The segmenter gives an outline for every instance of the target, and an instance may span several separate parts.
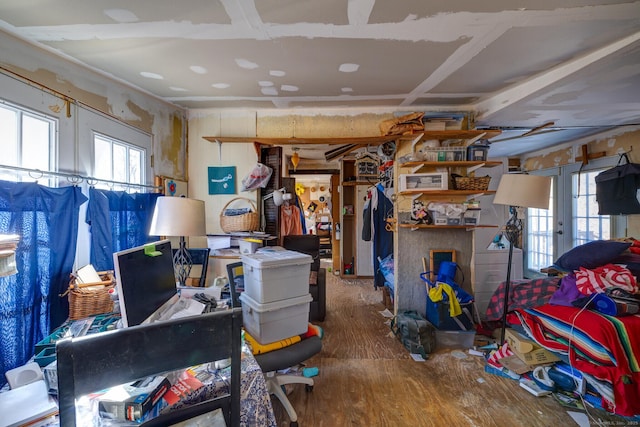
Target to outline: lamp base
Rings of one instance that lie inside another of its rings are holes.
[[[506,320],[507,316],[511,281],[511,274],[513,254],[513,247],[518,242],[523,225],[522,220],[517,217],[517,208],[511,205],[510,210],[512,215],[505,227],[505,234],[510,243],[509,248],[507,271],[507,275],[505,283],[504,296],[503,303],[502,324],[501,330],[500,343],[504,343],[505,337],[505,332],[507,324]]]
[[[185,286],[193,265],[192,259],[186,247],[185,237],[181,236],[180,239],[180,246],[173,256],[174,270],[176,278],[181,286]]]

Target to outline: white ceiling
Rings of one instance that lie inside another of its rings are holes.
[[[3,0],[0,4],[0,28],[185,108],[366,109],[392,109],[399,112],[422,111],[475,112],[477,127],[497,127],[505,130],[491,147],[491,155],[515,155],[602,131],[607,128],[640,125],[640,1],[570,0],[559,6],[557,0],[437,1],[413,0],[396,1],[388,0],[134,0]],[[550,121],[547,132],[525,138],[509,139]]]

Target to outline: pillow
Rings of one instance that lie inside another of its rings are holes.
[[[610,263],[619,256],[623,252],[631,246],[631,243],[606,240],[599,240],[586,243],[570,250],[558,258],[554,265],[560,269],[567,271],[579,270],[580,267],[591,269]]]

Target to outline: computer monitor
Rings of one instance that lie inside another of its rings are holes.
[[[164,311],[177,302],[179,298],[177,291],[170,240],[162,240],[157,242],[120,251],[113,254],[119,304],[123,327],[138,325],[152,322],[160,317]],[[150,245],[154,245],[150,248],[146,248]]]

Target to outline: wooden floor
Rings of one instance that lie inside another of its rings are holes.
[[[307,361],[306,366],[320,368],[313,391],[307,392],[302,385],[289,386],[289,398],[298,415],[299,427],[384,426],[394,427],[403,426],[564,426],[577,425],[562,406],[551,397],[535,397],[520,387],[516,381],[485,373],[483,358],[468,355],[464,358],[454,357],[460,353],[447,350],[436,352],[426,362],[414,362],[397,339],[389,335],[389,328],[380,312],[384,309],[381,291],[373,289],[372,280],[344,280],[327,273],[327,315],[325,321],[318,324],[324,328],[323,351]],[[629,425],[628,420],[591,409],[590,413],[604,425]],[[279,426],[289,426],[289,418],[278,400],[273,398],[273,406]]]

